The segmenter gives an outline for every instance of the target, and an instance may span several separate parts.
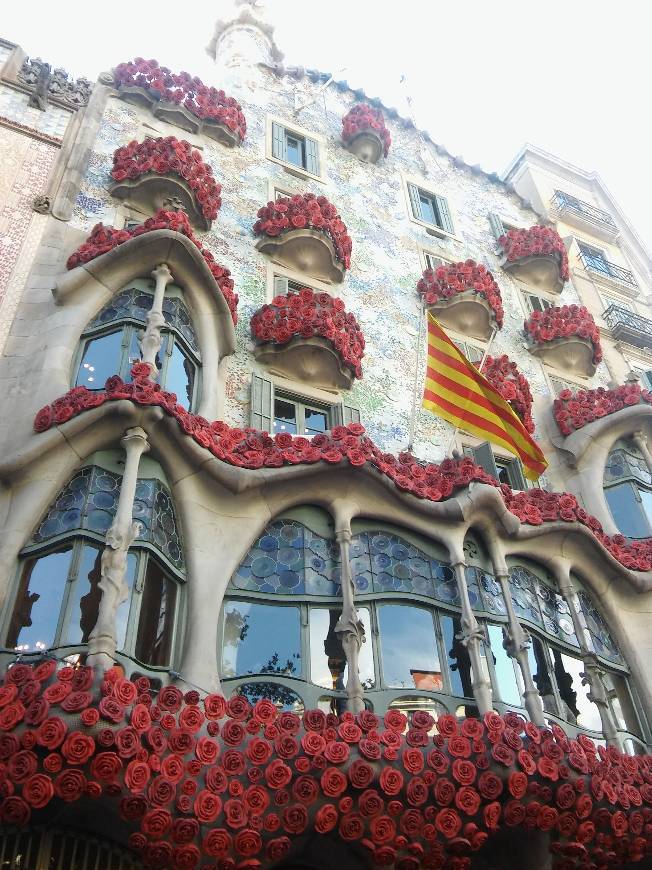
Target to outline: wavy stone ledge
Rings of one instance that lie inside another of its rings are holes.
[[[263,236],[256,244],[256,249],[270,256],[273,261],[295,271],[329,283],[342,283],[345,273],[345,267],[337,257],[334,245],[327,234],[310,228],[288,229],[277,237]]]
[[[561,270],[558,256],[554,254],[537,254],[510,261],[504,254],[501,259],[501,266],[504,270],[509,272],[516,278],[540,290],[557,293],[562,291],[565,283],[561,275]]]
[[[181,178],[173,174],[165,175],[150,172],[136,178],[113,183],[110,188],[111,195],[124,200],[146,214],[154,214],[162,209],[179,211],[178,200],[193,226],[204,231],[209,231],[213,223],[205,217],[190,186]]]
[[[466,335],[482,340],[487,340],[496,326],[495,312],[484,296],[471,290],[466,290],[447,299],[426,305],[427,309],[432,312],[443,327],[452,329]]]
[[[351,368],[344,364],[338,352],[328,340],[317,337],[304,338],[300,336],[296,336],[283,345],[267,342],[256,345],[253,352],[256,360],[266,365],[273,373],[328,390],[351,389],[355,376]]]
[[[546,363],[558,369],[582,376],[594,376],[597,366],[594,360],[594,346],[590,339],[586,339],[580,336],[568,336],[554,339],[550,341],[535,343],[531,343],[528,349],[532,355],[536,356]]]

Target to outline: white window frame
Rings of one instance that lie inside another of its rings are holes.
[[[575,380],[568,377],[566,372],[553,370],[546,366],[542,366],[546,383],[552,397],[557,398],[558,394],[553,386],[552,379],[562,381],[575,391],[591,389],[591,385],[588,377],[585,382]]]
[[[277,294],[275,291],[275,277],[287,278],[289,280],[300,284],[317,292],[326,292],[335,299],[337,295],[333,293],[333,286],[312,278],[307,278],[301,273],[295,272],[273,262],[267,263],[266,284],[266,301],[268,305]]]
[[[444,265],[454,262],[449,256],[439,251],[423,246],[419,246],[419,256],[422,272],[432,267],[428,265],[427,257],[432,257],[441,260]]]
[[[277,116],[267,115],[266,120],[266,159],[281,166],[289,173],[297,177],[313,179],[320,182],[326,182],[326,140],[322,135],[302,127],[294,122]],[[317,156],[319,167],[319,174],[312,173],[303,168],[274,156],[273,151],[273,124],[277,124],[282,127],[288,132],[295,135],[299,138],[313,140],[317,145]]]
[[[531,291],[522,285],[519,287],[522,306],[525,314],[528,317],[537,309],[533,308],[530,302],[530,296],[549,303],[549,307],[554,307],[558,301],[539,291]]]
[[[525,477],[522,464],[519,458],[510,452],[491,442],[487,442],[486,438],[480,438],[469,433],[460,433],[459,440],[460,451],[464,454],[466,450],[471,450],[486,442],[489,443],[494,459],[496,466],[504,467],[513,462],[519,463],[522,475],[525,482],[526,490],[535,485]]]
[[[425,229],[429,234],[437,237],[454,239],[460,241],[457,231],[459,224],[459,217],[452,204],[450,197],[437,188],[433,187],[431,183],[422,178],[401,173],[401,178],[406,210],[409,220]],[[448,232],[437,225],[421,220],[414,215],[408,184],[413,184],[420,190],[433,197],[438,196],[445,198],[454,229],[453,233]]]

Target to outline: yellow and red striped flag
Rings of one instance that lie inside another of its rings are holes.
[[[434,318],[428,311],[428,343],[427,366],[423,403],[424,407],[457,427],[500,446],[519,458],[523,466],[524,475],[531,480],[536,480],[546,469],[547,463],[541,450],[509,404],[466,357],[458,349]]]

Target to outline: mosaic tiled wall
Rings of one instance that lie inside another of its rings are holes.
[[[534,395],[548,392],[540,363],[525,351],[522,332],[523,314],[514,281],[499,268],[487,215],[492,210],[525,225],[535,223],[537,218],[503,187],[458,165],[429,145],[423,147],[428,172],[427,182],[447,196],[454,210],[456,229],[461,241],[434,239],[408,219],[399,172],[423,176],[418,160],[419,144],[414,133],[390,122],[393,144],[388,158],[376,166],[361,163],[340,144],[341,117],[354,102],[353,95],[329,88],[295,118],[295,123],[326,137],[327,184],[299,180],[265,158],[265,116],[272,113],[292,123],[296,89],[300,103],[309,101],[315,85],[251,71],[234,94],[242,103],[249,129],[243,147],[228,149],[210,140],[195,140],[223,187],[223,205],[211,231],[201,239],[233,273],[240,298],[237,353],[227,361],[225,418],[230,424],[248,424],[248,389],[255,362],[251,352],[250,317],[265,300],[267,259],[256,251],[251,230],[258,208],[267,201],[270,178],[285,189],[324,193],[338,208],[353,240],[352,266],[343,284],[333,288],[360,322],[367,341],[363,380],[355,385],[346,400],[360,408],[363,421],[373,440],[388,450],[401,450],[408,444],[420,312],[415,285],[420,275],[419,244],[458,260],[472,257],[489,265],[501,288],[506,312],[505,325],[494,341],[493,353],[509,353],[529,379]],[[72,225],[88,232],[96,222],[115,223],[118,203],[108,195],[112,154],[118,146],[147,135],[174,135],[193,139],[177,129],[168,127],[145,111],[115,99],[109,99],[83,187],[77,201]],[[451,426],[419,409],[414,452],[427,459],[441,459],[450,444]],[[578,301],[571,282],[561,295],[561,303]],[[609,374],[602,365],[592,383],[606,383]]]
[[[72,113],[65,109],[49,104],[45,112],[29,105],[29,94],[3,86],[0,90],[0,117],[34,129],[43,134],[61,139],[65,132]]]

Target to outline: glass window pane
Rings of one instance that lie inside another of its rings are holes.
[[[346,658],[339,635],[335,633],[335,628],[341,612],[341,604],[332,609],[320,608],[310,608],[310,633],[311,683],[336,691],[345,691],[348,675]],[[359,673],[361,682],[367,690],[375,686],[369,612],[365,607],[357,611],[363,624],[366,640],[362,645],[359,656]]]
[[[293,434],[297,434],[297,409],[295,404],[289,401],[276,398],[274,404],[274,432],[286,432]]]
[[[164,385],[165,390],[176,394],[178,403],[189,411],[193,395],[195,376],[195,366],[175,343],[167,366]]]
[[[254,682],[242,684],[235,690],[234,695],[243,695],[253,706],[258,701],[264,698],[272,701],[280,711],[288,711],[303,715],[304,709],[304,703],[301,697],[294,691],[279,683],[264,681],[266,682]]]
[[[116,627],[117,649],[122,650],[125,648],[126,636],[129,615],[132,599],[132,593],[138,559],[138,556],[132,552],[127,553],[127,564],[126,568],[125,581],[128,587],[128,595],[125,601],[119,607],[116,614]]]
[[[99,549],[85,544],[82,550],[77,576],[73,584],[67,610],[66,621],[62,637],[62,644],[79,644],[86,643],[97,620],[99,604],[102,594],[99,584],[101,576],[101,553]]]
[[[638,491],[640,496],[643,509],[649,525],[652,526],[652,492],[639,487]]]
[[[598,707],[587,698],[590,690],[588,685],[582,685],[581,673],[585,670],[584,662],[553,649],[555,665],[555,673],[563,708],[562,716],[581,727],[601,732],[602,728]]]
[[[438,224],[432,198],[424,194],[420,193],[421,210],[422,220],[427,223]]]
[[[286,149],[287,161],[297,166],[302,167],[304,166],[303,157],[303,141],[286,133]]]
[[[459,617],[454,618],[446,615],[440,615],[440,620],[446,652],[448,657],[449,673],[453,695],[464,697],[473,697],[471,666],[469,654],[466,648],[457,637],[461,632],[461,622]]]
[[[145,581],[141,604],[135,650],[135,657],[141,662],[154,666],[163,666],[168,664],[170,659],[176,607],[177,584],[166,575],[153,558],[148,558]]]
[[[380,629],[381,651],[385,683],[392,687],[409,687],[437,691],[443,688],[442,677],[432,616],[430,612],[420,608],[397,605],[379,605],[378,610]]]
[[[329,427],[328,416],[325,411],[317,410],[312,408],[306,407],[304,412],[305,426],[305,433],[311,435],[325,432]]]
[[[543,645],[537,637],[532,636],[532,643],[528,650],[528,657],[533,680],[538,690],[542,700],[544,711],[557,715],[558,713],[551,675],[545,650]]]
[[[49,647],[53,645],[72,555],[72,547],[68,547],[63,550],[26,562],[23,568],[18,592],[7,637],[6,646],[11,649],[18,647],[25,651],[32,651]]]
[[[91,340],[86,345],[76,380],[76,386],[85,386],[89,389],[103,389],[106,381],[111,375],[119,374],[122,350],[123,329]]]
[[[504,628],[498,625],[489,624],[488,631],[499,697],[503,702],[511,705],[522,706],[520,694],[517,682],[515,669],[516,663],[507,653],[503,646]]]
[[[270,673],[301,677],[301,652],[299,611],[298,607],[266,605],[243,601],[227,601],[224,606],[224,620],[221,676],[234,677],[249,674]]]
[[[604,490],[606,499],[615,522],[620,532],[627,537],[640,538],[650,536],[650,526],[647,521],[641,505],[636,497],[633,485],[629,483],[624,483],[609,487]]]

